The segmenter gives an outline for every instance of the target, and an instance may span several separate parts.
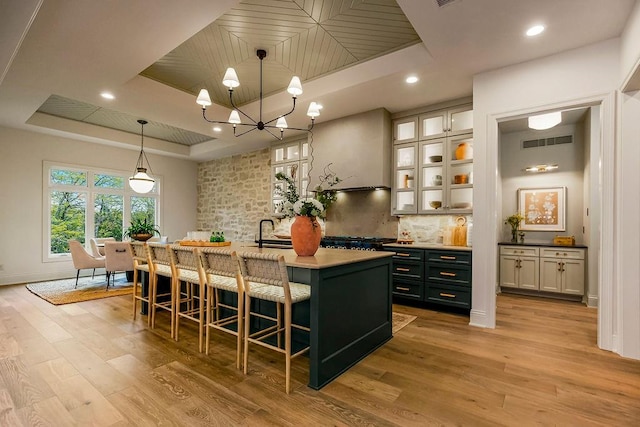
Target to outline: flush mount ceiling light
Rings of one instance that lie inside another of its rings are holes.
[[[409,84],[413,84],[419,81],[418,77],[414,76],[408,76],[405,81]]]
[[[532,37],[541,34],[545,29],[546,28],[542,25],[535,25],[531,27],[526,31],[526,35],[529,37]]]
[[[111,100],[115,99],[115,97],[112,93],[108,92],[103,92],[100,94],[102,98],[106,99]]]
[[[526,172],[535,172],[533,173],[542,172],[548,172],[559,168],[557,164],[542,164],[540,165],[531,166],[526,168],[525,169]]]
[[[148,193],[154,188],[155,180],[147,174],[147,170],[144,166],[144,160],[145,160],[150,170],[151,168],[143,148],[144,138],[144,125],[148,123],[147,121],[143,120],[136,120],[141,126],[141,149],[133,176],[129,178],[129,184],[133,191],[140,193]]]
[[[229,89],[229,97],[233,110],[226,122],[221,121],[211,120],[206,117],[206,107],[213,104],[206,89],[201,89],[197,98],[196,103],[202,107],[203,117],[207,122],[221,124],[226,123],[233,124],[234,136],[238,137],[255,130],[265,130],[277,139],[282,140],[284,129],[289,129],[301,131],[310,131],[313,127],[315,118],[320,115],[318,104],[314,102],[310,103],[307,114],[311,119],[311,125],[307,128],[290,128],[287,123],[285,117],[292,113],[295,109],[297,96],[303,94],[300,78],[294,75],[286,91],[292,95],[293,103],[292,109],[288,112],[265,122],[262,115],[263,107],[263,61],[267,54],[266,50],[258,49],[256,53],[260,61],[259,117],[257,121],[236,106],[233,100],[233,89],[240,85],[237,74],[233,68],[228,68],[223,78],[223,84]],[[249,129],[236,135],[236,130],[237,126],[242,126],[250,128]],[[240,116],[241,114],[252,123],[242,123]],[[279,129],[280,135],[275,134],[269,129]]]
[[[560,111],[539,115],[533,116],[528,117],[528,124],[529,128],[537,130],[543,130],[551,128],[562,122],[562,116]]]

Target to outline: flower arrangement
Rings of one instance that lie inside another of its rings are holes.
[[[281,172],[277,173],[274,177],[279,181],[284,181],[284,186],[275,188],[276,194],[283,197],[283,200],[277,209],[286,217],[294,217],[297,215],[325,218],[327,210],[337,199],[337,191],[330,188],[343,181],[331,171],[328,165],[324,170],[324,175],[320,177],[320,183],[315,189],[315,193],[314,197],[300,198],[294,178]],[[324,188],[325,184],[329,188]]]
[[[510,225],[511,229],[512,237],[512,241],[517,241],[517,233],[519,229],[521,222],[526,218],[518,212],[515,213],[506,218],[504,223]]]

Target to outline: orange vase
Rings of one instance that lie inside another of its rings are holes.
[[[312,217],[297,215],[291,227],[291,237],[293,248],[298,256],[313,256],[316,252],[319,246],[321,239],[321,229],[320,225],[317,221],[316,217]]]
[[[472,145],[465,142],[463,142],[458,145],[455,151],[455,156],[456,160],[471,159],[473,158],[473,149]]]

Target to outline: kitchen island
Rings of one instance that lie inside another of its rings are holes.
[[[290,280],[311,285],[311,299],[300,307],[294,307],[293,320],[310,326],[309,342],[310,346],[309,354],[310,374],[308,386],[318,390],[389,340],[392,336],[391,252],[379,251],[362,251],[339,249],[319,248],[314,257],[298,257],[292,249],[259,248],[234,242],[230,248],[240,253],[250,251],[282,254],[287,265]]]

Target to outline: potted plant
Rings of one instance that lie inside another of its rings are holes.
[[[510,225],[512,235],[511,242],[517,243],[517,236],[521,223],[525,218],[518,212],[515,213],[506,218],[504,223]],[[524,240],[524,237],[521,239]]]
[[[123,232],[124,237],[128,237],[134,240],[145,241],[151,238],[155,234],[160,235],[160,232],[156,226],[152,222],[148,221],[146,217],[141,218],[133,218],[129,227]]]

